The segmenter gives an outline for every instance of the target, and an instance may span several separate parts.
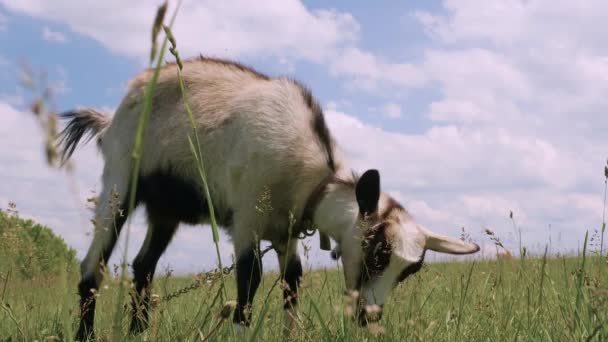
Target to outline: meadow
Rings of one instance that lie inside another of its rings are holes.
[[[443,341],[605,341],[608,337],[608,259],[586,252],[577,257],[545,257],[484,260],[427,264],[419,273],[409,278],[392,293],[381,321],[364,328],[358,327],[352,320],[351,298],[344,295],[342,275],[338,269],[309,270],[305,273],[301,293],[299,323],[293,341],[407,341],[420,340]],[[235,340],[231,319],[221,300],[221,281],[212,274],[176,278],[166,271],[156,279],[150,328],[140,336],[127,336],[128,316],[123,304],[128,303],[128,296],[117,297],[121,276],[107,278],[99,292],[96,322],[97,338],[102,341],[114,340],[139,341],[218,341]],[[63,271],[54,276],[23,280],[6,278],[1,283],[2,312],[0,316],[0,341],[55,341],[72,340],[78,318],[77,273]],[[277,282],[278,274],[270,272],[265,276],[254,305],[254,319],[248,337],[263,341],[282,340],[281,322],[283,317],[281,289]],[[226,299],[236,298],[233,276],[226,276]]]

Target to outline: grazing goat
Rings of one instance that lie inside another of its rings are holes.
[[[379,171],[369,170],[358,177],[348,168],[326,125],[322,110],[308,89],[293,79],[269,77],[232,61],[201,57],[184,62],[183,75],[200,140],[212,206],[218,222],[232,238],[236,260],[237,304],[232,321],[240,327],[248,327],[251,321],[251,305],[262,276],[262,264],[258,257],[259,240],[270,241],[276,251],[284,282],[288,285],[284,291],[287,332],[295,316],[302,268],[297,249],[297,236],[310,226],[334,240],[338,247],[331,255],[342,258],[346,288],[362,294],[357,315],[362,326],[372,317],[366,317],[365,307],[381,308],[391,289],[421,267],[426,250],[457,254],[476,253],[480,248],[476,245],[433,233],[420,226],[397,201],[381,191]],[[147,327],[151,285],[157,263],[181,223],[197,224],[207,222],[210,214],[202,182],[187,136],[192,131],[181,93],[175,66],[165,65],[161,69],[150,115],[146,126],[138,181],[136,185],[136,204],[145,204],[149,226],[143,245],[132,263],[135,289],[130,330],[136,334]],[[77,339],[93,336],[95,304],[94,289],[98,289],[102,280],[100,268],[110,257],[124,222],[131,213],[127,211],[135,131],[143,104],[144,88],[152,78],[153,70],[146,70],[135,77],[112,119],[92,109],[79,109],[62,114],[70,121],[61,134],[61,147],[64,161],[68,159],[84,135],[96,136],[104,159],[103,186],[95,212],[95,234],[87,254],[82,262],[79,289],[81,300],[81,318]],[[116,215],[111,199],[117,200],[124,215]],[[256,205],[262,196],[268,202],[263,206]]]

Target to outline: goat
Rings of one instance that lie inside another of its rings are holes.
[[[391,289],[421,267],[426,249],[455,255],[474,253],[480,249],[477,245],[434,233],[417,224],[406,210],[388,194],[381,192],[379,171],[371,169],[358,176],[347,167],[345,159],[326,125],[322,109],[307,87],[295,80],[283,77],[272,78],[233,61],[202,57],[184,61],[183,75],[200,138],[200,148],[206,171],[211,201],[218,223],[232,238],[236,259],[237,304],[233,317],[233,323],[244,330],[251,322],[251,304],[260,282],[262,264],[258,257],[259,240],[270,241],[277,254],[283,281],[288,285],[284,292],[287,331],[297,314],[298,288],[303,272],[295,237],[306,227],[313,227],[333,240],[339,246],[331,255],[341,257],[347,290],[360,292],[359,323],[364,326],[368,320],[364,308],[369,306],[382,307]],[[198,224],[208,222],[210,212],[199,173],[187,139],[191,129],[175,70],[168,64],[161,68],[145,135],[136,192],[136,203],[145,204],[149,226],[143,245],[132,263],[135,289],[130,331],[137,334],[147,328],[150,290],[157,262],[169,244],[180,223]],[[83,136],[96,137],[105,162],[102,177],[103,183],[95,213],[95,234],[85,258],[81,261],[81,278],[79,285],[81,318],[76,338],[81,339],[94,336],[95,299],[91,291],[98,288],[102,280],[100,268],[109,258],[126,218],[132,213],[127,211],[135,132],[145,87],[152,77],[154,70],[148,69],[140,73],[130,82],[128,91],[111,119],[105,114],[86,107],[66,112],[60,116],[70,120],[60,135],[60,148],[64,162],[68,160]],[[124,215],[114,215],[111,203],[114,194]],[[255,204],[264,195],[268,205],[261,211]]]

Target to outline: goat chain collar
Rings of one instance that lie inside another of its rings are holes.
[[[315,187],[309,196],[304,209],[297,232],[297,238],[302,239],[312,236],[318,230],[314,223],[314,213],[318,205],[322,198],[328,184],[329,184],[333,181],[335,177],[333,173],[330,173]],[[320,245],[320,249],[328,251],[331,249],[331,244],[329,236],[319,231]]]

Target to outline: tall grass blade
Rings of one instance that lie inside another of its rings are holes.
[[[583,244],[583,249],[580,270],[579,268],[578,273],[576,287],[576,297],[574,311],[575,320],[577,324],[577,327],[582,328],[581,315],[581,302],[583,295],[583,287],[585,276],[586,257],[588,237],[588,230],[586,232]]]
[[[260,313],[253,331],[249,339],[249,341],[256,341],[257,337],[260,333],[263,325],[264,319],[268,310],[268,306],[264,305]]]
[[[180,59],[177,47],[177,43],[169,26],[163,26],[167,39],[171,42],[171,46],[170,50],[176,59],[177,67],[177,73],[181,95],[192,130],[188,135],[188,139],[191,151],[195,159],[199,175],[203,184],[204,190],[210,216],[212,235],[218,261],[218,265],[220,272],[223,292],[221,297],[224,301],[226,296],[224,283],[225,283],[219,243],[219,229],[215,215],[213,204],[210,193],[205,169],[204,158],[202,154],[200,142],[196,123],[189,102],[186,88],[182,73],[183,65]]]
[[[604,236],[606,228],[606,203],[607,199],[608,181],[608,164],[604,169],[605,180],[604,197],[603,209],[602,220],[601,234],[600,247],[600,259],[602,258],[603,254],[603,250]]]
[[[326,324],[324,319],[318,307],[313,299],[311,297],[310,303],[318,319],[322,329],[323,334],[325,337],[326,341],[330,341],[331,339],[331,334],[329,329]]]
[[[460,328],[462,320],[462,313],[464,309],[466,297],[468,293],[470,283],[474,267],[475,267],[475,261],[473,261],[469,270],[466,282],[462,288],[461,292],[461,296],[459,305],[457,322],[456,331],[456,338],[457,340],[460,336]]]
[[[145,88],[144,92],[143,107],[139,117],[135,138],[132,156],[132,162],[133,162],[128,203],[128,213],[133,213],[135,206],[136,192],[142,153],[143,149],[144,131],[148,121],[149,115],[152,111],[153,97],[154,96],[168,41],[167,37],[165,37],[157,61],[152,78]],[[118,291],[112,331],[113,339],[117,341],[121,339],[121,324],[123,313],[121,309],[125,290],[126,274],[129,239],[130,237],[131,223],[133,215],[129,215],[126,230],[125,245],[121,265],[121,278]],[[172,26],[178,13],[181,2],[180,0],[170,22],[170,26]],[[162,11],[162,6],[158,11]]]

